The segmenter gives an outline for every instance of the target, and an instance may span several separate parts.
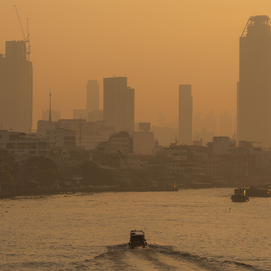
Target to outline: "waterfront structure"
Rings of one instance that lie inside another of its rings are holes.
[[[191,92],[191,85],[179,85],[179,144],[183,144],[190,145],[192,144],[192,131],[193,105],[193,100]]]
[[[57,128],[53,129],[47,129],[46,132],[46,139],[50,142],[52,146],[56,147],[60,147],[64,149],[70,149],[75,147],[76,145],[76,132],[74,131],[68,130],[61,128]]]
[[[43,136],[36,134],[28,134],[21,132],[10,131],[4,130],[0,130],[0,148],[5,149],[6,149],[12,154],[13,154],[19,158],[21,158],[29,156],[46,156],[50,155],[50,145],[47,139]]]
[[[5,55],[0,54],[0,113],[1,128],[10,129],[17,131],[29,132],[32,128],[33,95],[33,73],[32,62],[28,61],[26,42],[24,41],[6,41]]]
[[[97,82],[97,80],[88,80],[87,89],[87,102],[86,106],[87,112],[91,112],[95,110],[99,110],[99,85]]]
[[[104,78],[104,120],[107,126],[114,126],[116,132],[123,131],[132,132],[134,129],[134,90],[127,86],[127,77],[114,77],[110,78]]]
[[[262,142],[262,147],[271,147],[271,127],[270,123],[271,115],[271,41],[271,28],[269,16],[251,16],[248,21],[244,29],[239,40],[239,50],[239,81],[237,93],[237,125],[238,141],[247,141]]]
[[[115,154],[124,155],[133,154],[133,138],[128,132],[124,131],[120,131],[120,132],[112,134],[106,142],[99,142],[95,150],[101,152],[99,153]]]
[[[230,154],[230,150],[236,146],[235,140],[231,140],[229,137],[225,136],[216,136],[214,137],[213,138],[213,142],[212,142],[208,144],[212,149],[214,155],[226,155]]]
[[[88,149],[94,149],[98,143],[107,140],[110,136],[110,135],[114,133],[114,127],[110,127],[106,126],[104,121],[96,122],[88,122],[84,119],[59,119],[61,120],[51,122],[47,121],[39,120],[37,124],[37,133],[42,134],[40,135],[46,136],[46,130],[51,130],[59,128],[76,132],[76,145],[81,148]]]

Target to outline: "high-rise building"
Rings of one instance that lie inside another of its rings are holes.
[[[134,129],[134,90],[127,86],[127,77],[114,77],[110,78],[104,78],[103,83],[104,81],[104,120],[107,126],[114,126],[116,132],[123,131],[132,132]]]
[[[193,114],[193,100],[191,92],[191,85],[179,85],[179,144],[180,144],[192,145],[192,122]]]
[[[25,41],[7,41],[5,55],[0,54],[0,116],[1,126],[5,129],[10,129],[22,132],[27,132],[31,131],[32,127],[33,92],[33,74],[32,63],[27,58],[27,50]]]
[[[97,82],[97,80],[88,80],[87,89],[87,102],[86,109],[87,107],[87,112],[91,112],[95,110],[99,110],[99,85]]]
[[[253,16],[250,17],[240,38],[239,75],[239,81],[237,93],[237,126],[238,140],[245,141],[262,142],[262,147],[271,147],[271,64],[271,33],[270,20],[268,16]]]

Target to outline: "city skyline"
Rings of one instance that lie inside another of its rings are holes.
[[[54,95],[54,109],[62,112],[62,118],[72,118],[72,108],[84,108],[85,82],[90,78],[96,78],[102,90],[102,78],[113,76],[127,76],[132,86],[137,90],[135,103],[142,105],[135,110],[135,120],[157,123],[157,114],[160,110],[170,122],[178,120],[178,94],[175,90],[178,85],[187,82],[193,84],[194,112],[208,113],[210,109],[220,114],[227,110],[234,116],[236,112],[236,81],[238,81],[238,39],[248,18],[253,15],[270,13],[271,5],[268,1],[246,3],[246,8],[233,2],[221,3],[210,1],[206,4],[196,1],[192,3],[181,3],[173,1],[170,5],[165,1],[156,2],[154,8],[151,1],[139,1],[135,3],[117,0],[116,5],[107,1],[93,5],[83,1],[81,5],[59,1],[52,6],[50,1],[34,4],[30,1],[14,1],[14,3],[4,0],[1,4],[1,22],[4,27],[0,39],[0,52],[4,52],[4,44],[6,40],[22,40],[23,38],[13,5],[17,5],[23,27],[26,33],[26,18],[28,18],[31,41],[31,52],[30,59],[34,64],[34,125],[39,118],[42,110],[47,110],[47,95],[50,90]],[[141,23],[136,23],[138,17]],[[147,110],[150,105],[153,110]],[[160,20],[161,16],[167,20]],[[159,93],[158,98],[153,96]],[[193,20],[196,15],[198,20]]]

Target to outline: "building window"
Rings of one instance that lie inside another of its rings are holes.
[[[17,143],[17,149],[26,149],[26,143]]]

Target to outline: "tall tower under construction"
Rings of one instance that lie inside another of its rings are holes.
[[[6,50],[5,55],[0,54],[0,119],[2,128],[7,130],[11,129],[17,131],[28,133],[32,128],[32,118],[33,96],[33,77],[32,62],[29,61],[27,57],[27,49],[25,41],[6,41]]]
[[[237,131],[239,141],[246,141],[261,142],[263,147],[271,147],[271,31],[270,20],[268,16],[254,16],[250,17],[240,38],[239,49],[239,80],[237,92]]]

